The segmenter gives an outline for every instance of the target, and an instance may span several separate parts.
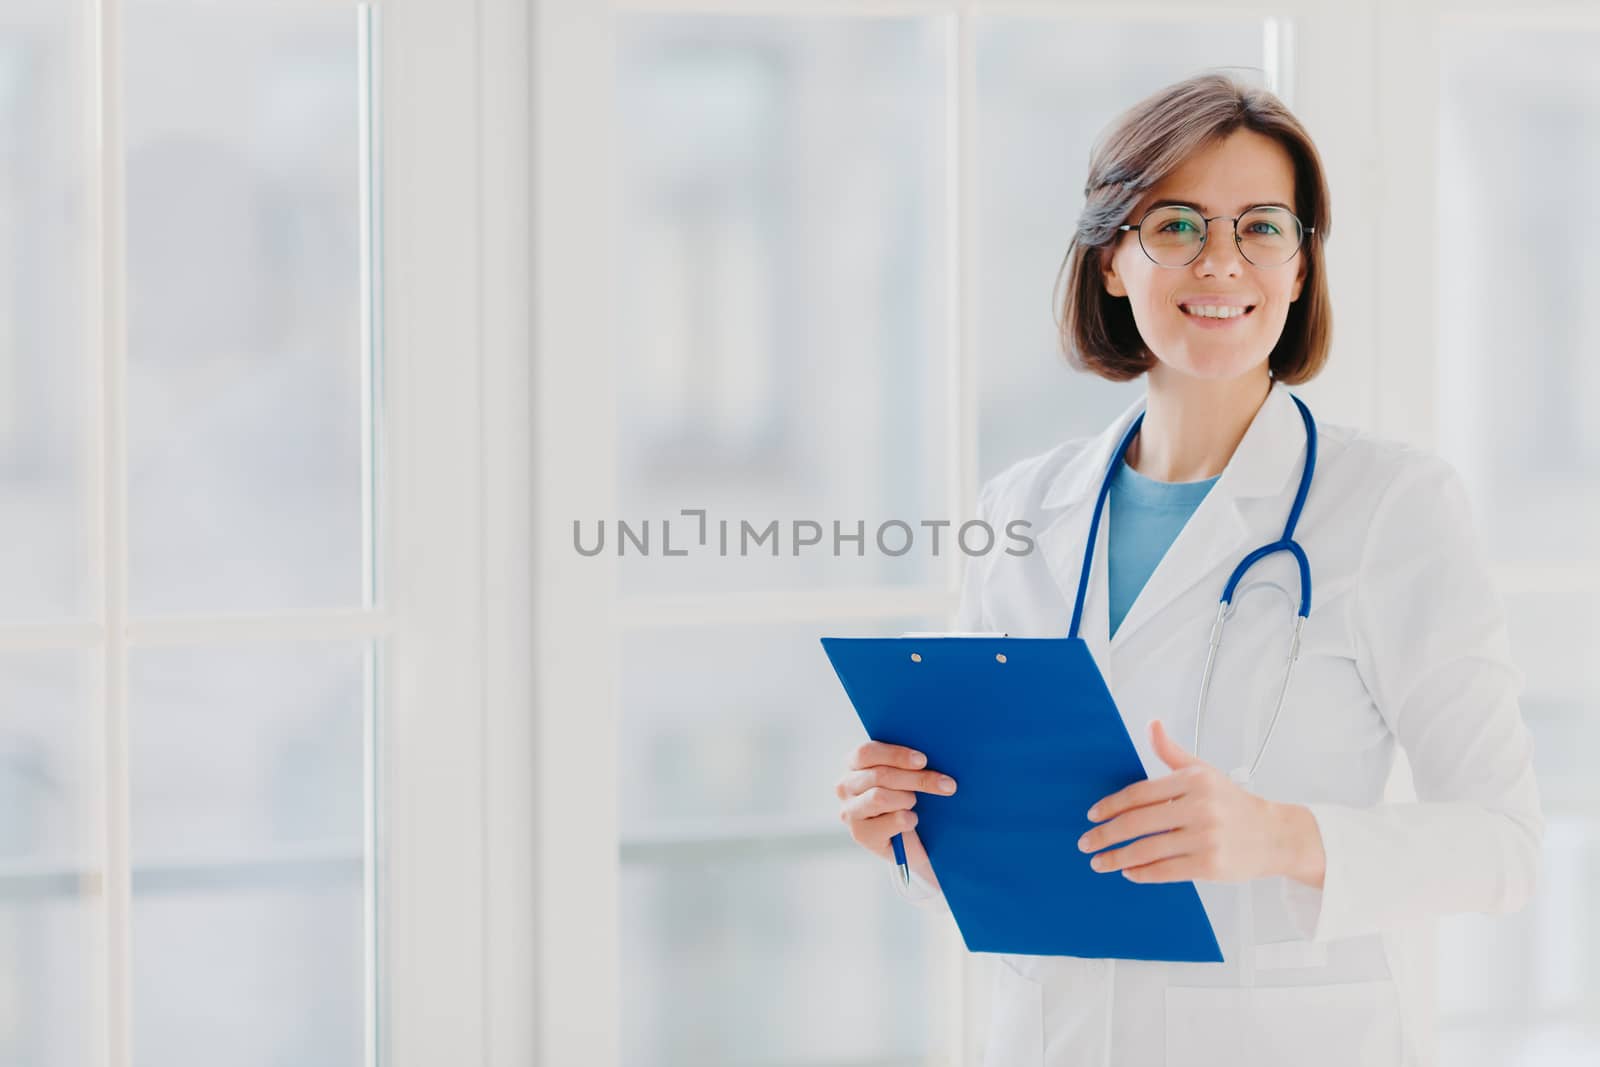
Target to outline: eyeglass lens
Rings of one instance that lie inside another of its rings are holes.
[[[1200,252],[1208,225],[1199,212],[1187,207],[1169,206],[1154,210],[1145,216],[1139,230],[1139,238],[1146,253],[1158,264],[1169,266],[1183,266],[1193,261]],[[1280,207],[1257,207],[1237,220],[1238,243],[1246,260],[1258,266],[1276,266],[1291,259],[1301,243],[1302,229],[1298,217]],[[1226,226],[1226,219],[1217,219],[1218,224]]]

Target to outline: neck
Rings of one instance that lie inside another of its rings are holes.
[[[1270,391],[1271,383],[1264,361],[1258,372],[1252,372],[1228,381],[1202,380],[1171,373],[1159,364],[1148,373],[1147,411],[1140,429],[1129,448],[1126,463],[1142,475],[1163,482],[1199,481],[1221,474]]]

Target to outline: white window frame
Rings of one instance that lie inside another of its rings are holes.
[[[380,225],[364,228],[367,278],[382,300],[364,310],[363,337],[382,351],[371,418],[380,444],[364,456],[377,508],[363,516],[377,543],[365,575],[382,589],[376,608],[133,620],[127,599],[127,297],[122,58],[125,0],[76,0],[92,89],[85,118],[87,301],[92,317],[82,413],[88,421],[86,477],[89,618],[83,622],[0,625],[0,651],[82,650],[93,669],[88,706],[99,727],[93,743],[99,871],[82,873],[85,894],[100,899],[92,1017],[84,1019],[95,1065],[126,1067],[133,1062],[128,673],[129,649],[164,644],[211,646],[282,640],[368,641],[382,650],[367,681],[379,710],[376,757],[361,769],[377,807],[367,813],[367,923],[366,1064],[409,1065],[583,1062],[534,1050],[536,998],[533,790],[531,480],[529,315],[531,226],[530,4],[525,0],[386,0],[362,25],[362,76],[378,83],[375,113],[362,115],[362,163]],[[317,0],[358,17],[357,0]]]
[[[364,308],[363,338],[376,345],[380,331],[393,337],[391,373],[377,410],[364,410],[392,448],[364,453],[365,476],[380,483],[364,521],[378,541],[362,577],[368,592],[381,571],[384,601],[372,609],[141,619],[130,615],[127,591],[127,292],[122,0],[77,0],[91,93],[85,122],[87,303],[92,317],[82,415],[88,420],[86,482],[88,621],[0,626],[0,650],[82,650],[93,667],[88,706],[99,722],[91,756],[98,778],[99,870],[84,873],[85,895],[100,897],[92,1017],[84,1019],[95,1064],[124,1067],[133,1061],[128,679],[129,649],[163,645],[213,646],[290,640],[365,641],[384,649],[370,683],[388,695],[378,733],[386,755],[360,772],[406,788],[377,790],[365,842],[367,899],[378,898],[386,921],[367,908],[367,945],[383,952],[386,979],[371,958],[366,968],[366,1062],[400,1063],[480,1062],[493,1010],[513,1020],[497,1029],[501,1063],[532,1062],[517,1046],[519,997],[533,986],[518,969],[529,956],[507,943],[488,970],[486,900],[514,915],[504,896],[528,885],[526,846],[488,864],[485,834],[506,831],[483,814],[527,811],[509,792],[526,779],[511,732],[527,721],[527,700],[511,692],[525,672],[527,602],[516,509],[529,498],[525,463],[513,472],[485,456],[515,457],[514,434],[526,432],[523,344],[506,334],[518,315],[491,302],[526,290],[525,279],[499,270],[500,293],[469,278],[406,268],[454,250],[441,211],[413,199],[418,189],[402,179],[382,225],[398,255],[364,259],[370,282],[385,271],[394,274],[393,295],[421,306],[417,315],[390,301],[380,321]],[[372,147],[389,148],[378,171],[429,180],[419,136],[476,136],[460,116],[478,113],[476,78],[526,79],[524,47],[513,38],[515,64],[497,52],[485,68],[458,53],[417,57],[421,23],[476,44],[480,28],[500,31],[520,17],[521,4],[483,0],[479,24],[445,3],[398,3],[378,51],[422,69],[396,85],[421,92],[457,83],[457,91],[430,98],[450,113],[445,122],[404,122],[404,90],[381,104],[382,132],[362,117],[362,172],[372,173]],[[526,238],[482,243],[476,226],[455,240],[497,271],[509,245],[525,252]],[[461,370],[416,355],[423,344],[464,339],[470,346]],[[495,145],[486,160],[500,179],[528,187],[513,153],[527,142],[522,133],[510,152]],[[483,209],[480,189],[450,189],[474,219],[518,227],[518,220]],[[485,560],[505,563],[495,597],[484,595]],[[465,938],[447,920],[461,914],[475,919]],[[357,20],[355,0],[322,0]],[[509,125],[526,130],[525,92]],[[366,64],[369,20],[362,28],[362,75],[376,74]],[[503,765],[488,754],[502,755],[516,776],[484,773]],[[516,709],[489,723],[486,707]],[[481,993],[493,984],[500,998],[491,1005]],[[440,863],[458,864],[460,877],[435,868]],[[376,233],[365,229],[371,253],[380,249]],[[427,294],[441,294],[455,302],[433,306]],[[479,317],[510,324],[478,328]]]
[[[386,1067],[433,1067],[440,1063],[518,1066],[552,1061],[533,1045],[546,987],[535,970],[536,864],[542,852],[534,820],[536,782],[531,531],[533,489],[531,319],[531,9],[526,0],[383,0],[380,19],[383,320],[394,517],[392,601],[397,617],[381,785],[378,1059]]]
[[[133,1061],[134,1022],[131,966],[132,882],[128,700],[128,660],[132,649],[163,646],[224,647],[233,644],[306,640],[364,642],[379,649],[395,635],[397,613],[389,607],[150,618],[133,617],[128,603],[127,468],[127,290],[123,48],[125,16],[122,0],[79,0],[73,15],[83,21],[84,70],[90,82],[83,132],[89,351],[84,352],[86,389],[80,412],[87,426],[85,478],[88,620],[70,623],[18,623],[0,627],[0,650],[70,649],[84,652],[91,671],[87,709],[99,727],[91,732],[91,774],[99,853],[95,870],[79,873],[83,894],[99,902],[97,936],[91,938],[92,1012],[83,1021],[94,1063],[123,1067]],[[375,551],[363,559],[362,587],[369,599],[388,550],[388,494],[380,489],[363,515],[364,532],[379,531]],[[365,969],[367,1033],[374,1033],[377,975],[370,959]],[[379,480],[389,463],[364,446],[363,481]],[[367,114],[363,113],[362,174],[370,172]],[[362,422],[383,426],[387,415],[363,405]],[[375,341],[370,308],[363,308],[363,341]],[[371,711],[375,666],[387,657],[370,657],[367,692]],[[366,74],[367,25],[361,21],[362,74]],[[368,944],[376,942],[375,914],[367,908]],[[376,872],[368,863],[364,877],[370,901]],[[369,783],[378,769],[369,761],[358,770]],[[377,854],[370,829],[363,844],[367,856]],[[371,1064],[377,1050],[369,1040],[365,1058]],[[346,2],[353,24],[357,22],[357,4]],[[369,811],[368,825],[375,825],[379,814]]]

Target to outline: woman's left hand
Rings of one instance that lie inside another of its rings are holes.
[[[1234,882],[1285,873],[1284,822],[1278,805],[1244,789],[1223,772],[1180,748],[1157,719],[1150,726],[1155,752],[1172,770],[1172,774],[1137,782],[1096,802],[1087,817],[1097,824],[1078,840],[1082,852],[1095,852],[1123,842],[1133,842],[1095,856],[1090,865],[1099,872],[1119,871],[1135,882],[1167,882],[1191,880]]]

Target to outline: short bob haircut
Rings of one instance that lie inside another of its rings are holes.
[[[1329,194],[1319,154],[1305,128],[1276,96],[1219,72],[1205,72],[1164,88],[1125,111],[1101,136],[1092,150],[1083,210],[1061,271],[1069,277],[1058,324],[1062,348],[1072,366],[1114,381],[1134,380],[1157,362],[1139,333],[1128,300],[1107,293],[1101,264],[1119,238],[1133,231],[1119,231],[1145,192],[1180,166],[1192,154],[1224,139],[1237,129],[1248,129],[1273,138],[1287,150],[1293,162],[1296,212],[1308,232],[1298,254],[1308,257],[1300,296],[1290,307],[1281,336],[1267,360],[1273,379],[1295,385],[1312,379],[1325,364],[1331,340],[1331,311],[1321,249],[1330,228]]]

